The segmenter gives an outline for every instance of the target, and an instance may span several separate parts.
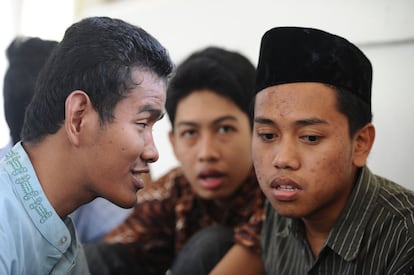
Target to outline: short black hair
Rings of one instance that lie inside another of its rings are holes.
[[[247,114],[252,123],[252,114],[251,101],[255,85],[255,77],[256,73],[254,65],[244,56],[238,52],[211,46],[196,52],[192,54],[177,67],[174,75],[171,79],[167,89],[166,109],[173,128],[174,126],[177,104],[184,98],[198,90],[207,89],[229,99],[237,105],[243,112]]]
[[[22,135],[22,140],[35,142],[39,141],[47,135],[56,133],[63,123],[65,116],[65,100],[70,93],[75,90],[83,90],[90,98],[93,106],[99,115],[101,123],[112,121],[114,108],[120,100],[127,96],[131,89],[137,85],[132,78],[132,70],[141,69],[152,73],[161,79],[167,80],[173,68],[173,64],[165,48],[152,36],[143,29],[121,20],[107,17],[88,17],[74,24],[67,29],[63,39],[59,44],[40,73],[36,87],[34,97],[27,110]]]
[[[336,95],[337,103],[337,107],[339,112],[345,115],[348,121],[349,130],[349,134],[352,139],[356,133],[356,132],[369,123],[372,122],[372,117],[371,105],[364,101],[353,93],[349,91],[344,88],[338,87],[331,85],[327,85],[335,91]]]

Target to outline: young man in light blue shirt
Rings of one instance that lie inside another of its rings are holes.
[[[136,202],[136,192],[143,187],[143,175],[149,172],[148,163],[158,160],[158,153],[153,141],[152,130],[153,124],[162,117],[165,100],[166,81],[173,67],[167,52],[158,41],[142,29],[120,20],[103,17],[91,17],[74,24],[66,32],[62,41],[53,52],[39,76],[32,101],[28,107],[22,132],[22,141],[16,144],[0,161],[0,274],[89,274],[88,268],[71,220],[68,215],[78,207],[98,197],[103,197],[124,208],[132,207]]]

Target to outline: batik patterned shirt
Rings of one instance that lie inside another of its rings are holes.
[[[166,270],[171,264],[177,252],[192,235],[199,230],[208,226],[218,224],[233,228],[235,243],[242,245],[260,254],[260,233],[264,215],[264,196],[260,189],[253,171],[247,179],[235,193],[229,198],[224,206],[218,206],[211,201],[202,199],[195,194],[189,183],[183,175],[179,167],[169,172],[154,183],[138,192],[138,203],[133,212],[122,225],[115,229],[105,237],[104,241],[113,243],[136,244],[130,247],[130,252],[136,254],[136,258],[151,269]]]

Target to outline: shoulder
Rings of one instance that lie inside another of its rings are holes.
[[[22,204],[21,204],[20,200],[16,195],[12,186],[12,182],[8,176],[6,172],[0,171],[0,229],[9,228],[16,226],[22,223],[27,215]]]
[[[380,205],[388,210],[392,214],[399,217],[404,218],[409,218],[413,219],[414,215],[414,192],[396,183],[385,178],[379,176],[375,176],[375,180],[379,187],[379,194],[378,201]]]
[[[373,219],[384,226],[385,225],[396,232],[399,231],[408,238],[414,240],[414,192],[392,181],[380,176],[373,175],[371,180],[378,186],[379,190],[376,202],[377,202],[375,212]]]
[[[21,270],[20,262],[25,258],[25,254],[22,248],[26,248],[28,244],[32,243],[28,238],[31,234],[33,226],[29,218],[28,219],[23,207],[19,204],[18,200],[10,190],[4,188],[6,183],[0,179],[0,241],[1,245],[0,254],[0,274],[8,274],[12,269],[12,262],[13,264],[13,269]],[[29,251],[33,251],[34,247]]]

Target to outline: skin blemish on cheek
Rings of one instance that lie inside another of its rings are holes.
[[[315,160],[314,166],[310,168],[310,172],[313,173],[318,173],[319,169],[319,167],[321,164],[321,160],[317,160],[316,162]],[[322,162],[323,164],[326,160],[326,158],[322,158]]]

